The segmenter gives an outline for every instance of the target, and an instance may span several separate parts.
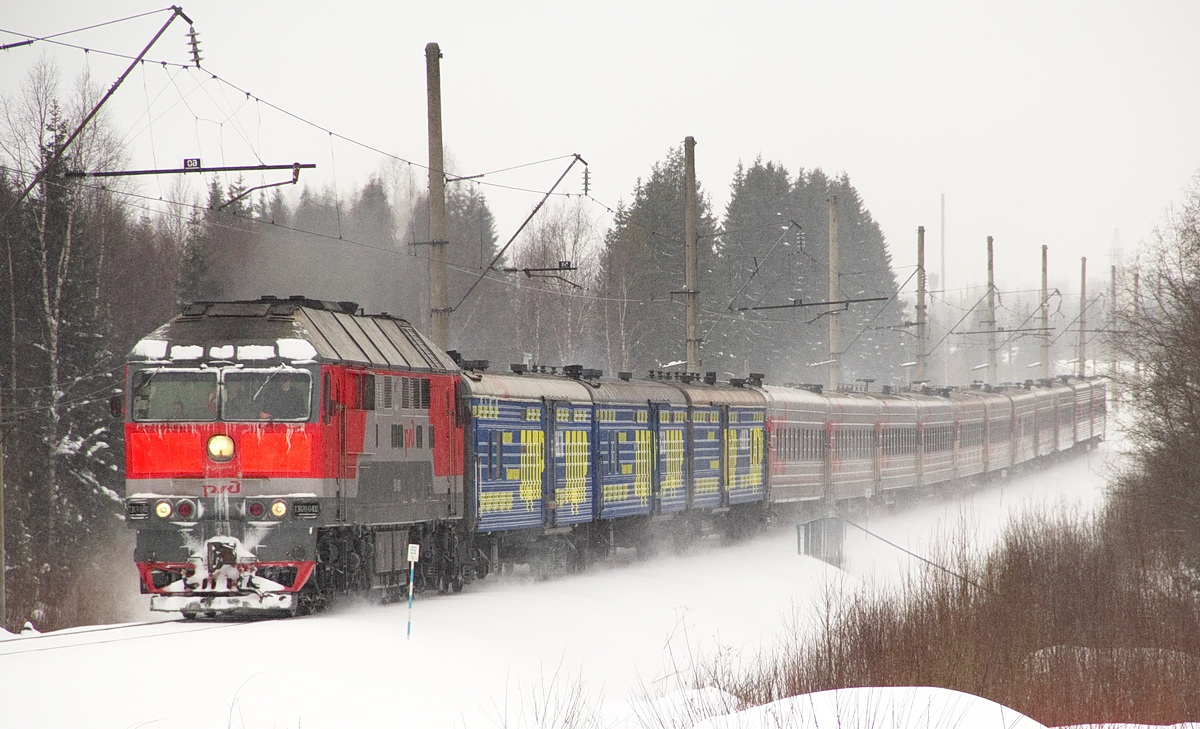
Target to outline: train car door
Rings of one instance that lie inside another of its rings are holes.
[[[727,428],[725,432],[726,494],[726,505],[738,504],[759,501],[764,498],[764,473],[766,468],[765,449],[765,414],[759,411],[744,409],[732,410],[726,408]]]
[[[730,410],[728,404],[720,404],[719,409],[719,441],[721,445],[720,449],[719,488],[720,499],[719,506],[726,508],[729,504],[729,493],[736,483],[737,431],[730,428]],[[730,444],[730,438],[734,440]]]
[[[689,419],[691,423],[689,473],[690,508],[714,508],[721,505],[723,489],[721,480],[722,468],[723,435],[721,413],[717,408],[704,406],[691,406],[689,413]]]
[[[655,438],[657,453],[657,474],[656,481],[659,485],[658,513],[670,513],[683,510],[687,507],[686,469],[684,443],[687,427],[685,422],[686,412],[678,410],[672,411],[669,404],[663,403],[658,408],[658,419],[659,427]]]
[[[343,385],[340,377],[334,377],[333,373],[327,370],[323,374],[323,415],[325,424],[333,442],[334,452],[327,462],[334,470],[335,515],[336,521],[344,521],[347,517],[346,510],[347,486],[346,477],[348,456],[347,452],[348,440],[346,410],[343,404]]]
[[[560,407],[565,407],[563,402],[547,400],[543,412],[543,420],[542,424],[545,435],[545,441],[544,462],[549,466],[542,469],[542,481],[543,524],[547,527],[555,527],[557,520],[557,504],[555,497],[556,476],[559,462],[557,443],[557,436],[558,428],[557,421]]]
[[[661,441],[662,424],[661,420],[664,415],[670,415],[664,411],[659,403],[652,402],[648,403],[648,427],[650,443],[650,481],[651,489],[650,500],[651,514],[657,515],[662,513],[662,487],[661,478],[663,471],[661,462],[661,449],[659,445]]]
[[[590,477],[591,407],[564,402],[556,403],[553,459],[552,464],[554,515],[554,527],[587,522],[591,520],[592,510],[591,492],[588,487]]]

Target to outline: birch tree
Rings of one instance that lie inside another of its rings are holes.
[[[120,431],[105,414],[105,401],[120,380],[120,360],[127,344],[112,342],[104,270],[115,259],[111,251],[125,237],[127,218],[107,191],[64,176],[70,170],[108,168],[120,162],[101,113],[62,155],[65,140],[100,97],[85,75],[64,98],[57,70],[46,61],[35,67],[16,96],[0,99],[0,151],[12,172],[13,190],[24,189],[43,167],[46,173],[24,201],[5,206],[4,277],[9,282],[3,309],[10,319],[1,346],[8,371],[3,379],[6,431],[5,485],[9,588],[7,623],[15,616],[61,625],[86,597],[74,589],[78,577],[89,569],[95,541],[117,524],[119,471],[117,461]]]

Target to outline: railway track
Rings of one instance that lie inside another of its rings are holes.
[[[0,661],[5,656],[70,649],[84,646],[171,637],[186,634],[246,625],[247,621],[200,622],[179,618],[168,620],[74,628],[45,633],[15,635],[0,641]]]

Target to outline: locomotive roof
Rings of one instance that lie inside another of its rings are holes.
[[[131,355],[132,360],[212,360],[253,361],[263,364],[279,360],[335,362],[426,372],[458,372],[458,367],[448,354],[438,348],[405,320],[387,314],[363,315],[354,302],[328,302],[298,297],[283,299],[264,297],[258,300],[238,301],[196,302],[186,305],[183,312],[137,344]]]

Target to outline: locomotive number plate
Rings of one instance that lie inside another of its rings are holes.
[[[306,502],[295,502],[293,505],[293,512],[297,517],[306,518],[314,518],[320,515],[320,502]]]

